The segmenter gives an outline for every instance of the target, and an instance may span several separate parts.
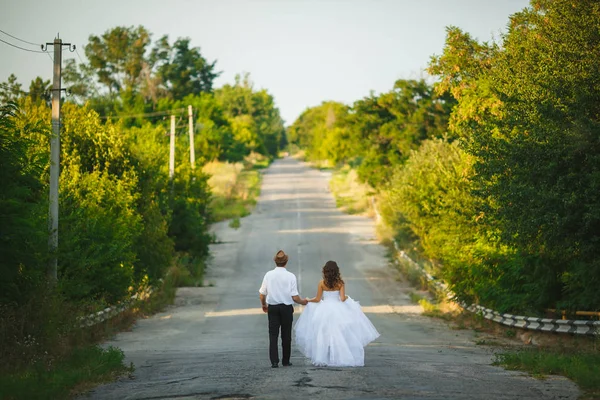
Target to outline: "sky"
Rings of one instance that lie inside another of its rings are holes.
[[[397,79],[430,79],[425,71],[431,56],[443,52],[446,26],[455,25],[481,41],[498,40],[506,29],[510,15],[528,6],[528,0],[161,0],[54,0],[50,2],[37,0],[0,0],[0,30],[27,41],[35,43],[52,42],[58,33],[63,41],[76,45],[85,61],[84,47],[90,35],[99,35],[116,26],[143,26],[151,32],[154,41],[167,33],[171,42],[180,37],[189,37],[193,46],[200,47],[202,55],[209,61],[216,61],[216,69],[223,72],[215,82],[215,88],[234,81],[235,74],[249,73],[256,89],[265,89],[272,94],[284,120],[289,125],[307,108],[332,100],[349,104],[370,94],[390,91]],[[48,55],[23,51],[0,42],[0,82],[6,81],[11,72],[15,74],[26,90],[34,77],[52,79],[52,62]],[[36,48],[0,33],[0,39],[31,49]],[[63,59],[78,57],[68,51],[63,53]]]

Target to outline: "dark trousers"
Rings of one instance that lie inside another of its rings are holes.
[[[282,347],[283,351],[282,356],[282,362],[284,365],[289,364],[291,351],[291,336],[293,317],[293,305],[278,304],[276,305],[268,305],[269,339],[269,351],[270,359],[272,364],[279,364],[278,341],[279,331],[281,327]]]

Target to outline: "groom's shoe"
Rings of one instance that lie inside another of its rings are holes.
[[[290,363],[284,364],[283,365],[284,367],[288,367],[293,365],[291,362]]]
[[[272,363],[271,367],[274,368],[278,368],[278,364],[276,363]]]

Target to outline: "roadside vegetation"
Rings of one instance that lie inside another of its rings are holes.
[[[212,196],[210,207],[212,219],[215,222],[226,220],[231,220],[230,225],[235,228],[240,226],[240,219],[250,214],[256,204],[260,191],[262,180],[261,170],[268,167],[270,159],[258,154],[253,154],[245,159],[244,162],[233,163],[214,161],[206,164],[203,168],[204,172],[211,176],[208,181]]]
[[[600,311],[598,280],[600,273],[600,208],[598,168],[600,95],[596,83],[600,80],[596,26],[600,23],[600,8],[596,1],[532,0],[530,6],[511,16],[505,34],[493,42],[480,42],[458,27],[448,26],[445,46],[431,58],[428,71],[437,81],[431,84],[424,80],[397,80],[389,92],[360,98],[350,105],[330,101],[306,110],[288,130],[289,143],[301,150],[308,161],[334,167],[335,185],[352,176],[372,189],[389,237],[431,274],[445,281],[459,303],[478,304],[503,312],[544,317],[550,312]],[[556,371],[581,382],[582,387],[595,389],[595,379],[576,371],[595,370],[591,363],[597,360],[598,347],[588,345],[585,356],[570,348],[557,352],[543,348],[499,359],[504,365],[534,371]],[[335,190],[339,204],[352,212],[364,198],[349,199],[343,190]],[[409,265],[399,266],[418,288],[425,283]],[[548,368],[555,362],[561,368]]]
[[[600,354],[587,350],[581,350],[545,348],[528,348],[515,351],[503,351],[496,354],[494,365],[498,365],[510,370],[517,370],[526,371],[535,377],[543,379],[548,375],[562,375],[577,383],[584,393],[581,399],[597,399],[600,394]]]
[[[358,179],[356,171],[349,166],[345,166],[334,170],[329,185],[330,189],[336,200],[337,207],[349,214],[365,214],[373,216],[373,209],[371,203],[371,196],[375,193],[368,184],[362,183]]]
[[[0,84],[0,301],[0,397],[4,399],[66,398],[70,391],[130,370],[118,349],[101,350],[95,344],[136,317],[156,311],[172,300],[177,286],[201,286],[212,237],[209,233],[209,223],[231,217],[234,226],[251,210],[260,189],[260,168],[269,164],[286,144],[283,123],[272,96],[265,90],[256,90],[247,74],[217,89],[212,84],[218,74],[214,61],[207,61],[187,37],[172,40],[166,35],[153,42],[145,27],[114,27],[101,35],[91,35],[85,48],[86,64],[70,57],[64,61],[63,86],[69,88],[69,95],[63,99],[61,120],[59,233],[59,249],[51,255],[47,247],[49,158],[51,130],[50,81],[37,77],[25,91],[14,74]],[[80,329],[79,318],[125,300],[150,286],[156,289],[149,301],[135,305],[133,309],[93,329]],[[169,166],[170,115],[176,118],[175,169],[171,177]],[[187,111],[191,104],[194,133],[195,166],[191,164]],[[209,173],[220,173],[219,167],[212,171],[206,165],[220,165],[231,180],[221,188]],[[57,280],[47,278],[49,259],[58,258]],[[53,384],[33,385],[34,377]]]
[[[480,43],[458,27],[447,27],[446,45],[430,60],[429,71],[438,81],[432,84],[422,80],[397,80],[390,91],[356,100],[351,106],[330,101],[308,109],[288,128],[288,140],[303,151],[308,161],[325,160],[332,166],[351,165],[361,183],[369,184],[377,194],[381,213],[400,240],[429,259],[460,301],[477,303],[497,310],[543,315],[546,309],[600,311],[600,294],[595,283],[600,275],[599,217],[600,202],[595,194],[598,183],[597,142],[599,91],[591,89],[600,78],[600,69],[594,61],[598,49],[593,39],[600,16],[596,2],[580,2],[533,0],[531,6],[511,16],[506,34],[493,43]]]
[[[425,287],[408,293],[412,302],[420,305],[423,309],[422,315],[446,321],[451,329],[460,330],[469,329],[475,331],[475,344],[481,346],[491,346],[495,351],[493,364],[507,369],[527,372],[537,379],[546,379],[548,375],[561,375],[570,379],[578,385],[582,391],[581,399],[597,399],[600,395],[600,338],[586,337],[532,331],[504,326],[462,309],[456,304]]]
[[[123,364],[124,355],[121,350],[111,347],[104,349],[98,346],[75,347],[69,355],[56,361],[56,363],[46,368],[39,366],[27,368],[17,373],[4,374],[0,375],[0,394],[3,399],[28,399],[32,400],[63,399],[69,398],[80,390],[91,387],[96,384],[112,381],[117,377],[128,372],[133,372],[133,367],[128,367]]]

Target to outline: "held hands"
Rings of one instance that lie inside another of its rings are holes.
[[[306,306],[308,303],[309,302],[307,298],[306,298],[304,299],[303,300],[302,305]]]

